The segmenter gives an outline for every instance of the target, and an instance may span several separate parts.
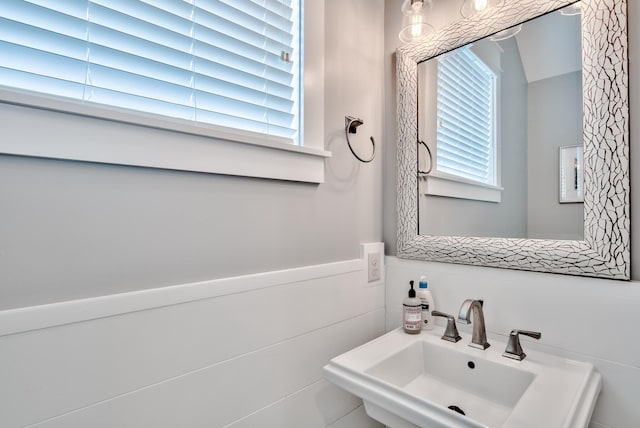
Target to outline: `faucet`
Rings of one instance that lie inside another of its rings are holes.
[[[478,300],[466,299],[463,303],[460,309],[458,317],[458,322],[466,324],[471,324],[471,314],[473,314],[473,329],[472,340],[469,346],[485,350],[491,345],[487,342],[483,310],[482,311],[483,300]]]
[[[455,324],[455,318],[451,315],[435,310],[431,311],[434,317],[443,317],[447,319],[447,325],[446,330],[444,334],[441,339],[456,343],[461,339]]]
[[[508,343],[503,356],[509,358],[521,361],[527,356],[522,349],[519,339],[519,335],[525,335],[537,339],[541,339],[541,333],[537,332],[522,330],[512,330],[510,334]]]

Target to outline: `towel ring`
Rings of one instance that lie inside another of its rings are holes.
[[[418,150],[420,145],[423,145],[426,149],[429,156],[429,168],[427,171],[423,171],[418,168],[418,174],[424,175],[428,175],[432,170],[433,163],[433,159],[431,151],[426,143],[423,141],[417,140],[418,146]]]
[[[367,163],[371,162],[375,158],[376,150],[376,146],[373,137],[370,137],[371,143],[372,141],[373,152],[370,159],[366,160],[360,157],[353,149],[350,142],[349,138],[349,134],[355,134],[358,126],[362,125],[364,123],[361,119],[350,116],[345,116],[345,135],[347,142],[349,148],[352,153],[360,162]]]

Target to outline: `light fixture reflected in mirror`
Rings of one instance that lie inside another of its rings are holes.
[[[560,14],[567,16],[578,15],[582,13],[582,2],[578,2],[564,8],[560,10]]]
[[[465,0],[462,5],[460,10],[460,14],[465,18],[469,18],[474,15],[485,11],[492,8],[498,7],[502,2],[502,0]]]
[[[404,0],[401,8],[403,16],[402,28],[399,34],[400,40],[404,43],[409,43],[423,38],[434,32],[434,28],[426,22],[426,12],[432,5],[432,0]]]
[[[519,24],[519,25],[503,30],[489,37],[489,40],[494,42],[499,41],[505,40],[516,35],[517,34],[522,30],[522,24]]]

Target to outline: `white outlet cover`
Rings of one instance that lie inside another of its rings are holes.
[[[380,263],[381,263],[380,258],[380,252],[372,252],[368,254],[368,282],[371,282],[380,280],[380,268],[381,270]]]

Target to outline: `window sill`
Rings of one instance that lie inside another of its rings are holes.
[[[106,120],[80,115],[4,103],[0,107],[3,137],[0,141],[0,153],[7,154],[166,169],[317,183],[324,182],[324,160],[331,153],[320,149],[295,146],[283,143],[254,141],[248,138],[241,140],[219,133],[214,137],[203,127],[170,126],[153,117],[144,123],[132,124],[124,118],[122,112],[114,112],[114,116]]]
[[[472,182],[468,180],[439,173],[432,173],[426,176],[421,176],[419,180],[419,191],[420,195],[429,195],[481,201],[492,202],[497,203],[501,202],[501,195],[502,187],[481,184]]]

